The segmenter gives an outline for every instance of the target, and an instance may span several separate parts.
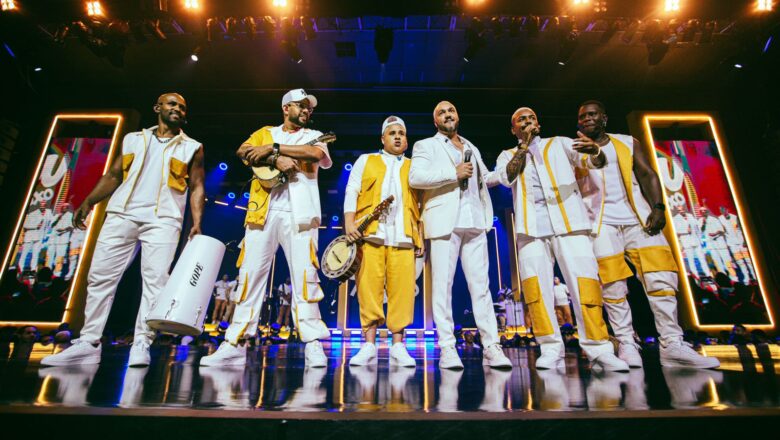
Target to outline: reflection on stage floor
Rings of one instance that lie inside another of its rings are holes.
[[[198,360],[207,350],[186,346],[152,348],[152,366],[145,368],[126,368],[128,347],[107,347],[101,365],[39,368],[41,350],[36,350],[28,363],[8,362],[4,364],[0,384],[0,406],[94,408],[173,408],[210,410],[227,409],[298,412],[388,413],[509,412],[514,413],[631,410],[778,408],[780,400],[776,371],[780,351],[773,345],[769,359],[754,359],[755,365],[743,367],[751,353],[731,359],[734,347],[722,346],[718,355],[725,366],[720,370],[665,369],[659,365],[657,351],[644,350],[645,369],[632,369],[630,373],[597,373],[590,370],[589,362],[573,351],[566,354],[565,369],[538,371],[533,367],[536,355],[533,349],[505,349],[515,367],[510,371],[495,370],[482,366],[480,349],[473,348],[460,351],[466,368],[460,371],[438,369],[438,353],[433,340],[407,340],[409,351],[418,360],[417,369],[389,367],[387,342],[380,343],[378,366],[350,367],[347,360],[358,351],[360,340],[334,340],[324,345],[330,360],[328,368],[305,368],[303,344],[265,346],[252,351],[246,368],[198,367]]]

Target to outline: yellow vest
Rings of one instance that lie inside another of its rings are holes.
[[[356,220],[369,215],[374,207],[378,206],[381,201],[382,186],[387,168],[380,154],[372,154],[368,156],[361,181],[361,189],[357,199],[356,214]],[[408,181],[411,162],[409,158],[404,158],[400,173],[402,192],[404,231],[406,236],[411,238],[415,247],[421,247],[422,243],[420,232],[417,227],[420,216],[417,191],[410,188]],[[367,226],[366,234],[374,234],[378,229],[378,220],[374,220]]]
[[[253,179],[250,188],[250,196],[247,208],[247,213],[245,219],[245,225],[251,224],[259,226],[264,226],[269,208],[269,204],[270,192],[263,188],[258,179]],[[260,146],[274,143],[271,132],[272,126],[265,126],[253,134],[251,138],[251,144],[255,146]]]

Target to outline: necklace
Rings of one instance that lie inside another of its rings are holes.
[[[153,133],[153,134],[159,143],[163,144],[167,143],[173,139],[173,137],[165,138],[165,140],[161,139],[157,134],[155,130]]]

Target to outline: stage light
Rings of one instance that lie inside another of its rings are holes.
[[[17,10],[17,8],[16,4],[14,0],[4,0],[0,1],[0,6],[3,12],[4,11],[10,11]]]
[[[100,16],[104,16],[103,7],[99,1],[87,1],[86,3],[87,15],[91,17]]]
[[[287,6],[287,0],[273,0],[272,3],[274,7],[282,8],[286,8]]]
[[[209,18],[206,22],[207,37],[207,41],[210,42],[214,41],[218,36],[222,26],[218,18],[214,17],[215,18]]]
[[[344,169],[348,171],[351,171],[353,167],[352,163],[347,163],[344,165]]]
[[[199,60],[199,58],[197,54],[193,53],[190,57],[193,62],[198,62]]]
[[[738,63],[734,64],[734,67],[738,69],[742,69],[743,67],[743,65]]]
[[[223,162],[219,164],[219,169],[223,171],[226,171],[228,169],[228,165],[225,163]]]
[[[188,10],[199,10],[200,8],[200,1],[198,0],[184,0],[184,8]]]
[[[231,192],[228,192],[227,195],[228,198],[231,199],[231,200],[236,198],[236,197],[235,193]]]
[[[756,11],[761,12],[768,12],[773,10],[773,0],[757,0],[756,7]]]
[[[680,0],[665,0],[665,9],[664,7],[665,12],[676,12],[680,10]]]
[[[316,23],[312,17],[308,17],[300,16],[300,20],[303,27],[306,40],[312,40],[317,37],[316,28]]]
[[[243,21],[248,35],[250,40],[254,40],[256,36],[257,30],[257,25],[255,19],[251,16],[246,16]]]
[[[563,66],[565,66],[565,62],[561,61],[558,61],[558,65]]]
[[[235,40],[237,36],[239,24],[238,20],[234,17],[227,18],[225,23],[226,29],[226,33],[230,38]]]
[[[471,7],[479,6],[483,5],[486,1],[487,0],[466,0],[466,3]]]
[[[588,0],[573,0],[573,4],[576,6],[580,6],[585,5],[590,3],[590,1]]]
[[[339,220],[339,216],[335,215],[331,217],[333,222],[338,222]]]
[[[243,195],[244,199],[249,199],[250,197],[250,196],[249,192],[244,192]]]
[[[33,70],[36,72],[41,72],[43,69],[40,67],[35,67]]]
[[[493,221],[494,223],[498,222],[498,217],[496,216],[493,217]]]

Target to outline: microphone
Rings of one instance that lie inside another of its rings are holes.
[[[464,156],[464,163],[469,163],[471,160],[472,152],[470,149],[465,151]],[[461,180],[460,184],[460,188],[464,191],[468,189],[468,184],[469,178]]]

